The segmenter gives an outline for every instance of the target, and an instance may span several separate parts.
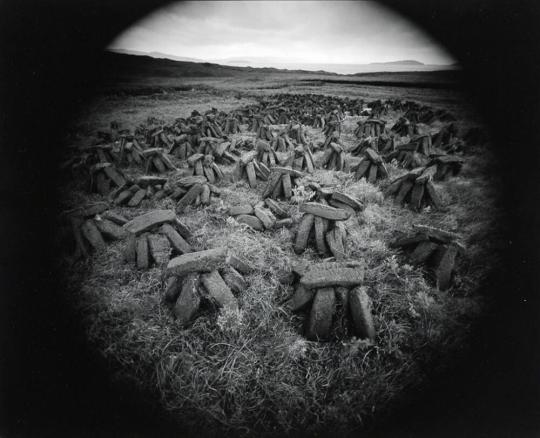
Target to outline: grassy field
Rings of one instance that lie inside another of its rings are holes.
[[[161,271],[155,268],[140,272],[123,261],[124,242],[111,243],[104,252],[73,264],[67,256],[62,260],[71,297],[75,300],[91,343],[100,354],[107,358],[116,377],[155,392],[165,408],[193,433],[212,435],[274,436],[304,431],[310,434],[331,430],[335,433],[349,433],[369,426],[421,390],[425,383],[451,365],[453,357],[466,349],[469,332],[481,314],[489,310],[489,298],[478,294],[477,289],[497,260],[497,186],[495,165],[487,146],[470,148],[461,175],[436,185],[448,206],[444,212],[425,210],[418,213],[397,206],[382,194],[389,180],[370,184],[364,180],[354,181],[349,173],[319,170],[303,180],[332,183],[344,192],[356,196],[366,204],[365,210],[347,221],[353,240],[350,258],[366,260],[366,282],[372,302],[377,337],[374,344],[354,338],[337,337],[329,343],[308,342],[302,335],[303,314],[291,314],[281,304],[294,292],[289,280],[291,263],[300,260],[317,261],[317,255],[309,250],[299,257],[291,250],[295,228],[256,232],[226,217],[226,208],[231,205],[259,200],[263,185],[251,190],[245,181],[223,183],[221,196],[207,208],[188,208],[181,219],[195,231],[192,244],[195,249],[225,246],[244,256],[256,269],[248,278],[249,287],[238,296],[239,312],[207,311],[188,329],[180,329],[160,300],[163,290]],[[252,74],[248,76],[179,78],[161,77],[125,78],[104,88],[98,97],[81,110],[66,136],[69,146],[94,144],[96,130],[107,130],[112,119],[132,130],[152,115],[168,123],[197,109],[202,112],[213,107],[226,112],[275,93],[314,93],[371,100],[393,98],[409,99],[454,113],[462,129],[482,123],[459,90],[393,85],[365,85],[347,82],[311,82],[299,74]],[[398,232],[409,230],[416,222],[437,226],[461,233],[469,251],[459,260],[455,285],[443,293],[432,286],[421,269],[408,264],[403,254],[387,245]],[[89,195],[82,180],[62,188],[67,209],[101,199],[98,195]],[[138,208],[114,208],[129,219],[153,208],[175,208],[174,202],[167,198],[158,202],[144,200]],[[346,117],[341,141],[349,147],[357,144],[353,131],[360,117]],[[309,137],[316,143],[324,140],[320,129],[308,128]],[[396,165],[389,164],[390,179],[405,172]],[[390,127],[400,114],[393,112],[383,117]],[[291,203],[293,219],[299,218],[298,203]],[[256,138],[243,125],[242,138]],[[424,127],[427,132],[437,132],[438,124]],[[136,176],[143,171],[134,168],[125,171]],[[296,201],[302,201],[302,190],[296,191]],[[376,80],[389,81],[385,75]]]

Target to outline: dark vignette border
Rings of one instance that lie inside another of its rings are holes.
[[[123,29],[153,9],[166,3],[162,0],[78,0],[4,1],[0,3],[0,146],[2,150],[0,181],[2,209],[0,216],[0,288],[0,432],[6,436],[139,436],[182,435],[172,422],[155,410],[148,396],[111,383],[103,364],[89,351],[77,320],[62,297],[59,273],[53,270],[52,232],[57,204],[54,166],[61,151],[61,130],[79,104],[88,100],[100,78],[97,72],[102,48]],[[373,434],[380,436],[532,436],[540,433],[540,363],[538,290],[540,285],[538,228],[540,224],[537,204],[540,186],[538,175],[540,131],[537,127],[540,114],[540,6],[536,1],[441,0],[437,1],[406,0],[384,2],[426,29],[455,55],[466,69],[466,86],[480,112],[495,134],[494,145],[502,167],[506,217],[503,225],[506,235],[505,268],[493,274],[486,286],[497,299],[496,315],[483,321],[475,337],[473,353],[453,369],[452,373],[434,383],[430,393],[405,405],[398,415],[377,426]]]

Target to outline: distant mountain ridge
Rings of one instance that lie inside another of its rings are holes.
[[[397,61],[377,62],[373,62],[369,64],[372,65],[379,65],[383,64],[396,65],[425,65],[425,64],[416,60],[399,60]]]

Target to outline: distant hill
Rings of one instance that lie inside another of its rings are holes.
[[[398,61],[378,62],[373,62],[369,64],[371,65],[425,65],[424,63],[414,60],[398,60]]]
[[[197,58],[183,57],[163,53],[159,52],[145,52],[133,50],[123,49],[109,49],[110,52],[114,53],[130,55],[141,56],[148,56],[153,58],[164,59],[169,59],[178,61],[191,62],[196,62],[201,63],[206,61]]]
[[[315,74],[333,76],[338,74],[324,71],[291,70],[268,67],[261,68],[232,66],[223,65],[205,62],[199,62],[179,61],[145,55],[140,55],[121,53],[117,51],[106,51],[104,55],[103,72],[104,75],[111,74],[133,76],[131,75],[143,76],[176,77],[180,78],[185,77],[226,77],[237,76],[254,73],[286,73]]]

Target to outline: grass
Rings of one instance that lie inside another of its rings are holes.
[[[351,235],[350,257],[366,260],[366,282],[372,302],[377,337],[374,345],[350,336],[341,320],[344,310],[338,307],[334,342],[320,343],[307,341],[301,334],[305,315],[288,313],[281,304],[292,294],[290,263],[302,259],[315,261],[319,258],[310,249],[298,257],[291,249],[295,229],[255,232],[227,217],[225,210],[228,205],[259,201],[262,184],[253,191],[245,182],[225,183],[222,195],[209,208],[188,208],[181,219],[196,232],[191,242],[196,249],[224,246],[246,258],[256,269],[246,278],[250,286],[238,296],[238,312],[218,311],[205,302],[203,314],[188,329],[179,328],[161,302],[163,287],[160,269],[139,272],[122,260],[123,242],[111,243],[104,252],[72,266],[64,260],[70,294],[77,303],[91,343],[108,360],[117,377],[158,393],[163,405],[191,431],[211,435],[272,436],[286,434],[332,432],[338,434],[352,433],[388,413],[421,387],[434,370],[443,370],[452,356],[466,346],[469,329],[480,313],[487,311],[486,298],[475,293],[490,268],[497,263],[491,245],[496,243],[496,182],[492,177],[493,165],[488,154],[484,151],[468,158],[462,175],[438,186],[449,205],[446,212],[424,211],[418,214],[396,206],[381,193],[388,182],[373,184],[353,180],[347,173],[318,170],[308,179],[332,184],[364,201],[366,210],[346,223]],[[104,129],[113,118],[127,127],[135,126],[151,114],[167,120],[213,106],[227,110],[264,94],[264,89],[239,101],[227,90],[210,94],[203,90],[169,95],[162,100],[137,96],[98,99],[84,112],[73,130],[77,142],[85,142],[96,129]],[[409,265],[401,253],[387,246],[397,232],[409,230],[414,223],[423,223],[460,231],[466,238],[470,253],[459,261],[456,287],[441,293],[431,285],[422,269]],[[151,208],[174,208],[172,201],[146,202],[138,209],[120,208],[121,213],[131,218]],[[74,205],[91,200],[81,184],[65,189],[67,204]],[[357,118],[346,119],[343,138],[347,147],[355,143],[352,134]],[[316,90],[333,95],[338,86],[334,84]],[[429,100],[444,106],[445,100],[433,92]],[[469,124],[467,108],[460,113],[460,124]],[[319,130],[308,130],[315,142],[322,139]],[[390,164],[391,177],[404,171]],[[293,217],[298,217],[298,206],[292,205]],[[356,96],[366,90],[356,87]],[[381,90],[383,98],[392,90]],[[338,93],[347,93],[348,84]]]

